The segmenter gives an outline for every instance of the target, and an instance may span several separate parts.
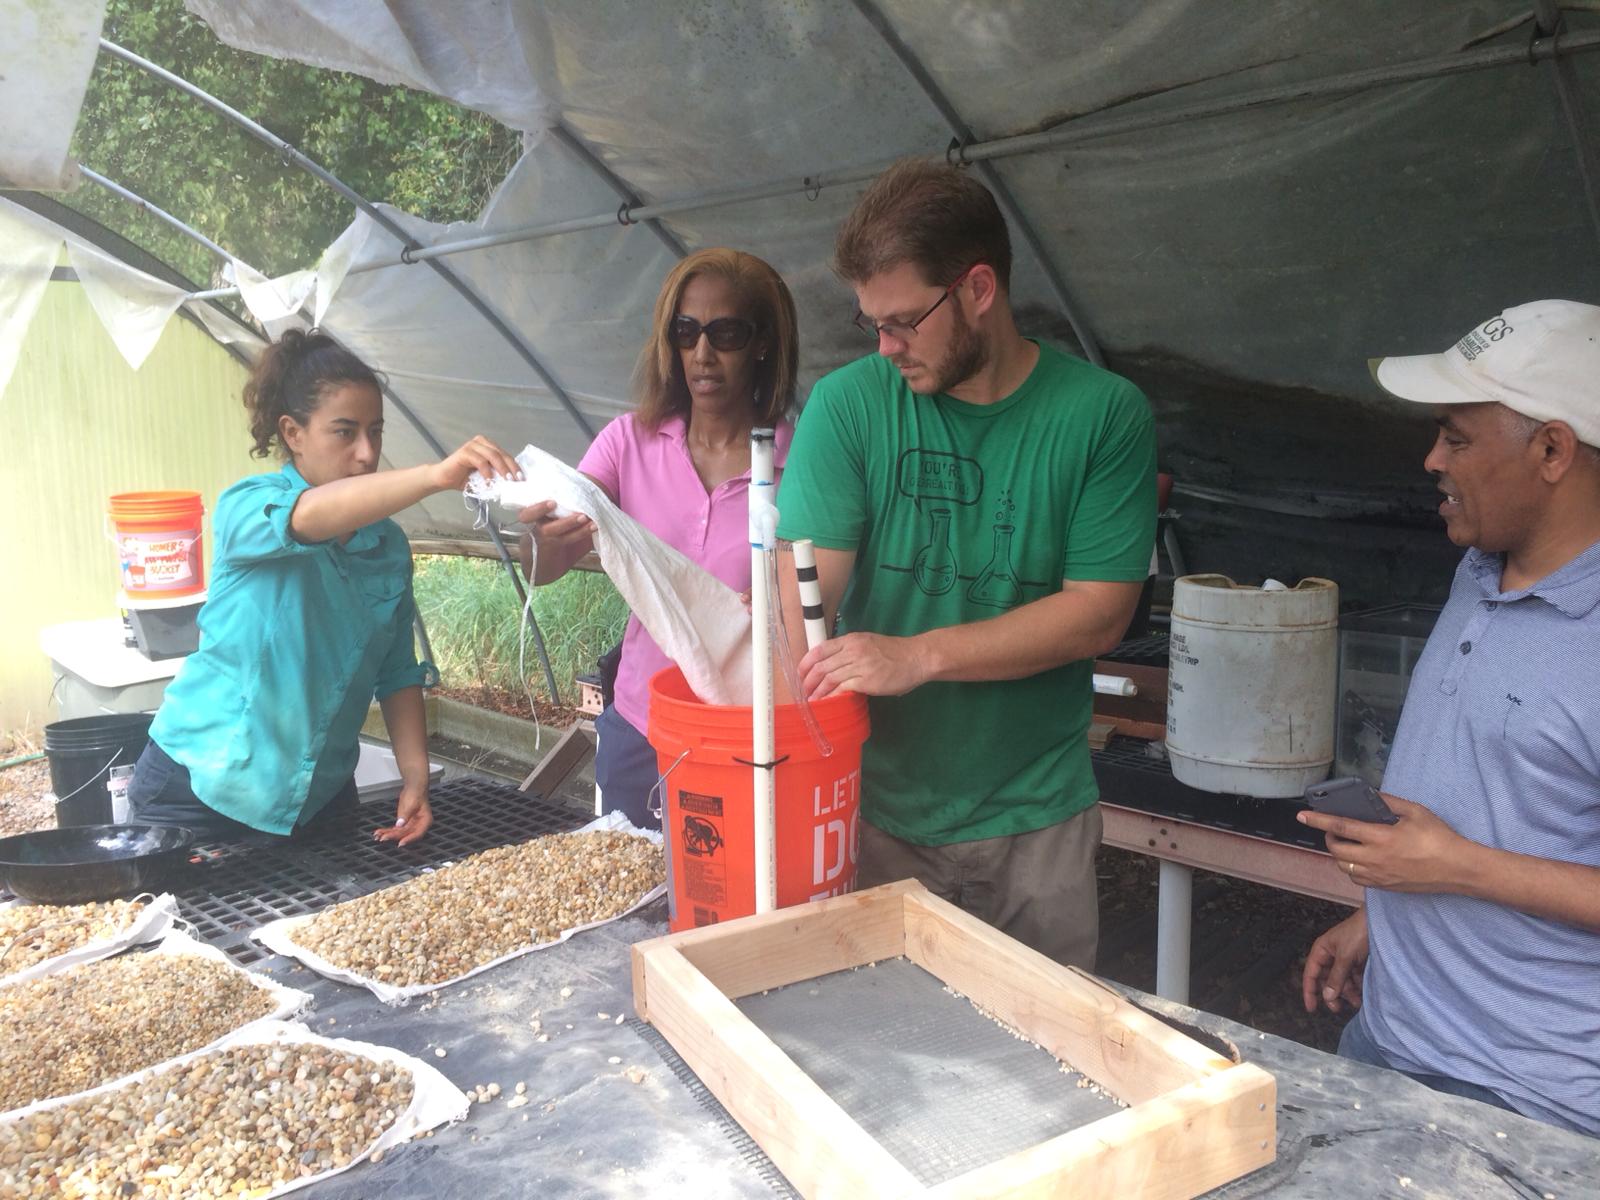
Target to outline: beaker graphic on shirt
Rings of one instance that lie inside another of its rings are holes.
[[[1010,524],[996,524],[993,529],[994,537],[991,559],[967,593],[968,599],[975,603],[1009,610],[1021,601],[1021,593],[1011,561],[1011,542],[1015,526]]]
[[[919,551],[914,560],[912,570],[913,578],[924,593],[931,596],[943,595],[953,587],[957,574],[955,558],[949,544],[950,534],[951,510],[947,508],[937,508],[930,511],[932,528],[929,540]]]

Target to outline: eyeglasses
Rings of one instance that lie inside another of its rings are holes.
[[[854,326],[867,337],[876,340],[884,336],[897,340],[907,340],[915,334],[919,326],[939,308],[963,282],[976,264],[964,270],[944,291],[935,303],[914,320],[907,322],[892,321],[880,323],[872,322],[858,307],[853,318]]]
[[[670,329],[670,339],[677,348],[687,350],[695,348],[703,332],[717,351],[739,351],[748,346],[756,331],[755,323],[740,318],[726,317],[716,319],[704,325],[691,317],[680,315],[673,319]]]

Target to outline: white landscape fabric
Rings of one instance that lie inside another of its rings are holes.
[[[162,938],[172,926],[177,910],[175,897],[164,893],[146,905],[132,922],[115,936],[94,941],[11,974],[0,976],[0,987],[30,979],[59,972],[79,963],[94,961],[117,953],[129,947]],[[54,906],[42,905],[27,905],[21,901],[14,901],[0,908],[29,907],[39,909],[41,923],[49,919]]]
[[[67,244],[68,257],[92,306],[126,362],[135,370],[139,369],[155,346],[171,317],[185,300],[187,294],[180,289],[129,266],[103,251],[72,241]]]
[[[0,1116],[23,1115],[68,1099],[126,1083],[161,1067],[216,1047],[239,1031],[247,1029],[261,1022],[283,1022],[298,1016],[314,1003],[314,997],[309,993],[290,988],[263,975],[237,966],[218,949],[200,942],[180,930],[172,930],[148,953],[172,956],[189,955],[208,959],[220,963],[233,972],[246,976],[252,984],[268,994],[273,999],[273,1008],[269,1013],[244,1024],[228,1034],[177,1059],[164,1060],[134,1073],[109,1080],[93,1089],[63,1095],[15,1109]]]
[[[68,157],[71,140],[96,59],[106,0],[49,0],[48,4],[10,0],[0,6],[0,188],[53,191],[71,188],[78,178],[76,166]]]
[[[515,509],[544,500],[555,500],[557,516],[582,512],[596,524],[595,546],[607,575],[664,654],[679,666],[695,695],[709,704],[748,706],[751,702],[751,617],[737,593],[620,510],[595,482],[553,456],[529,444],[516,458],[525,478],[518,481],[474,475],[467,487],[469,496]]]
[[[138,370],[154,348],[171,317],[189,296],[181,289],[125,263],[37,213],[0,197],[0,399],[12,374],[24,340],[64,247],[70,264],[101,323],[131,369]],[[189,309],[221,341],[259,347],[261,341],[235,319],[204,302],[189,302]],[[339,279],[362,229],[355,224],[327,251],[331,286]]]
[[[294,941],[295,931],[316,914],[280,919],[253,931],[252,938],[278,954],[295,958],[321,975],[334,980],[366,988],[385,1004],[403,1004],[414,998],[448,987],[526,954],[561,944],[576,933],[610,923],[636,911],[665,893],[666,886],[665,882],[647,893],[632,907],[614,917],[565,930],[554,941],[528,945],[446,981],[418,985],[396,986],[340,968]],[[661,847],[663,839],[661,832],[640,830],[632,826],[621,813],[613,812],[597,818],[575,831],[614,830],[644,837]]]
[[[27,331],[43,297],[61,248],[62,239],[31,214],[8,201],[0,199],[0,272],[0,394],[2,398],[18,359]]]
[[[358,1166],[371,1154],[391,1148],[427,1130],[461,1119],[470,1107],[466,1096],[434,1067],[388,1046],[318,1036],[299,1023],[263,1019],[244,1027],[208,1047],[90,1091],[50,1100],[0,1116],[0,1124],[18,1121],[32,1113],[56,1108],[87,1096],[109,1091],[216,1051],[258,1044],[313,1045],[334,1049],[389,1064],[398,1064],[410,1072],[414,1085],[412,1101],[389,1128],[345,1166],[300,1179],[265,1193],[251,1193],[263,1200],[293,1192]]]

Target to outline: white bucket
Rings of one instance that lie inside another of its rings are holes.
[[[1221,575],[1193,575],[1175,581],[1171,623],[1167,750],[1175,778],[1200,790],[1265,798],[1299,797],[1306,787],[1325,778],[1334,756],[1338,606],[1338,585],[1326,579],[1307,578],[1293,588],[1247,586]]]

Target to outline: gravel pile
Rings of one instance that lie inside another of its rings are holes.
[[[414,1089],[408,1070],[318,1045],[251,1045],[212,1053],[129,1085],[0,1125],[0,1200],[20,1200],[48,1195],[70,1198],[135,1196],[171,1200],[181,1197],[259,1195],[300,1178],[343,1166],[364,1154],[409,1105]]]
[[[21,905],[0,909],[0,979],[91,942],[111,938],[128,927],[145,907],[143,900],[116,900],[76,905]]]
[[[19,765],[0,771],[0,837],[55,827],[54,801],[49,792],[50,784],[48,762],[41,759]]]
[[[136,953],[79,965],[63,972],[0,989],[0,1111],[91,1088],[198,1049],[251,1021],[271,1014],[276,1004],[271,995],[238,969],[195,955]]]
[[[527,946],[553,941],[564,930],[621,915],[666,879],[661,848],[645,838],[606,830],[548,836],[518,845],[492,849],[401,884],[326,909],[295,930],[295,942],[346,970],[399,987],[443,983]]]

